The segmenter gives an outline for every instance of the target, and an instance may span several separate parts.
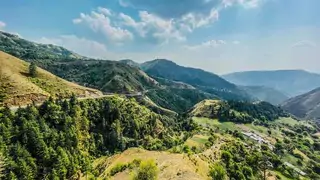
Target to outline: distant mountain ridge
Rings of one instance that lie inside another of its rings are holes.
[[[292,114],[300,118],[311,119],[315,119],[319,120],[320,118],[320,87],[309,92],[292,98],[286,101],[282,104],[282,108],[286,110]]]
[[[253,71],[239,72],[223,75],[222,77],[231,82],[238,85],[245,86],[263,86],[273,88],[284,93],[290,97],[296,96],[305,93],[314,89],[320,86],[320,74],[313,73],[302,70],[276,70],[274,71]]]
[[[19,58],[24,59],[53,59],[57,60],[76,59],[83,59],[87,58],[85,57],[66,49],[62,47],[50,44],[45,44],[37,43],[26,40],[22,38],[17,35],[11,34],[6,32],[0,31],[0,50]]]
[[[158,77],[168,79],[173,81],[177,81],[189,84],[203,91],[214,95],[224,99],[246,100],[250,100],[252,98],[247,93],[239,88],[235,85],[227,81],[215,74],[199,69],[188,67],[184,67],[177,64],[171,61],[164,59],[158,59],[150,61],[140,64],[141,69],[142,69],[149,75],[153,77]]]
[[[240,86],[240,88],[244,89],[247,93],[256,98],[262,101],[265,101],[270,103],[274,105],[278,105],[282,103],[286,100],[290,98],[289,97],[283,93],[275,89],[269,87],[259,86]]]
[[[22,59],[28,62],[34,62],[40,67],[62,78],[72,82],[75,82],[81,85],[101,90],[102,92],[125,93],[144,93],[154,102],[158,105],[179,112],[184,112],[198,102],[204,99],[211,98],[218,98],[215,96],[197,89],[191,89],[188,85],[177,82],[162,81],[161,83],[150,77],[137,66],[138,64],[131,60],[113,61],[92,59],[79,55],[61,47],[53,45],[47,45],[35,43],[21,38],[18,36],[3,32],[0,32],[0,50]]]

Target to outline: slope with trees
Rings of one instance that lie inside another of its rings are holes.
[[[282,108],[299,118],[312,119],[316,119],[316,120],[320,119],[320,87],[309,92],[292,98],[282,103]]]
[[[188,119],[183,119],[171,118],[153,113],[133,100],[128,99],[115,96],[107,98],[78,101],[74,95],[69,101],[58,99],[54,101],[52,98],[47,101],[39,107],[29,106],[24,109],[20,109],[14,114],[7,108],[0,108],[0,151],[6,159],[6,165],[3,171],[5,179],[64,179],[75,178],[87,174],[95,174],[96,170],[92,168],[92,160],[103,155],[110,155],[117,151],[122,151],[130,147],[135,147],[139,146],[154,150],[163,150],[169,148],[182,142],[181,132],[187,130],[192,130],[193,126]],[[143,176],[143,172],[143,166],[141,172]]]
[[[249,100],[252,98],[247,93],[239,88],[235,85],[223,79],[217,75],[200,69],[191,68],[180,66],[171,61],[162,59],[158,59],[141,64],[141,68],[149,75],[153,77],[157,77],[185,83],[189,84],[201,90],[224,99],[245,100]]]
[[[259,86],[239,86],[244,90],[250,95],[262,101],[265,101],[270,103],[274,105],[278,105],[289,99],[289,97],[283,93],[275,89],[269,87]]]
[[[32,103],[32,101],[43,102],[47,97],[52,96],[56,97],[58,96],[66,98],[72,96],[70,95],[75,94],[80,97],[93,96],[99,96],[102,94],[100,91],[88,88],[83,87],[79,85],[69,82],[58,77],[40,68],[36,67],[35,63],[30,64],[23,61],[10,55],[0,51],[0,81],[1,79],[0,88],[0,102],[5,103],[9,105],[23,105]]]

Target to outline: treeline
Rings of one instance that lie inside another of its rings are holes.
[[[288,117],[289,115],[284,111],[280,108],[272,105],[272,104],[265,102],[254,103],[238,101],[222,101],[216,104],[209,105],[208,109],[206,110],[205,117],[212,118],[216,118],[222,121],[229,121],[239,123],[250,123],[258,119],[261,123],[275,120],[281,117]]]
[[[224,180],[228,178],[233,179],[239,180],[254,179],[266,179],[269,170],[280,170],[282,167],[282,163],[276,154],[271,151],[266,145],[262,145],[260,149],[253,145],[245,145],[244,143],[235,141],[231,141],[221,147],[222,150],[221,155],[221,162],[214,164],[210,173],[213,179],[219,179]]]
[[[249,102],[233,101],[228,101],[228,103],[231,109],[233,109],[239,112],[246,113],[256,119],[267,121],[272,121],[279,118],[280,117],[287,117],[290,115],[287,113],[279,107],[273,105],[267,102],[261,101],[263,102],[253,103]]]
[[[5,158],[5,164],[3,173],[5,179],[56,179],[77,178],[82,174],[95,174],[95,170],[93,170],[91,164],[93,159],[102,155],[106,155],[132,147],[142,146],[148,149],[165,149],[173,146],[182,143],[181,135],[181,131],[193,129],[192,121],[184,118],[170,118],[156,114],[144,107],[139,105],[133,100],[117,97],[113,97],[101,99],[78,101],[74,96],[70,101],[64,100],[55,100],[51,99],[42,104],[40,107],[30,106],[24,109],[19,109],[13,114],[9,108],[0,108],[0,152]]]

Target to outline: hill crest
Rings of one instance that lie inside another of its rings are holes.
[[[32,103],[32,101],[39,102],[43,101],[50,96],[70,97],[73,93],[80,97],[95,96],[99,96],[103,94],[100,91],[88,88],[83,87],[79,85],[69,82],[54,75],[40,68],[37,68],[37,76],[34,78],[29,76],[28,67],[29,69],[29,63],[25,62],[6,53],[0,51],[0,76],[1,82],[0,86],[1,90],[0,92],[4,98],[3,102],[9,105],[23,105]]]

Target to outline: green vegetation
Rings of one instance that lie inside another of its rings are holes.
[[[24,59],[58,59],[71,60],[75,58],[83,58],[83,57],[64,48],[52,45],[40,44],[34,43],[23,39],[16,35],[4,32],[0,32],[0,50],[19,58]]]
[[[240,87],[253,97],[257,98],[259,100],[268,102],[274,105],[278,105],[282,103],[286,100],[290,98],[282,92],[273,88],[262,86],[240,86]]]
[[[217,75],[200,70],[178,66],[173,63],[168,63],[168,68],[163,69],[162,60],[155,64],[164,72],[162,73],[175,72],[172,77],[170,74],[158,74],[149,68],[158,69],[151,64],[147,70],[145,65],[153,62],[145,63],[142,67],[148,74],[148,75],[133,64],[126,60],[121,62],[104,60],[97,60],[83,57],[58,46],[38,44],[22,39],[17,36],[2,32],[0,34],[0,50],[27,61],[32,62],[38,66],[58,76],[71,82],[75,82],[84,86],[97,89],[105,93],[122,93],[131,94],[137,93],[146,94],[153,102],[162,107],[181,113],[187,111],[195,104],[204,99],[226,99],[251,100],[250,96],[236,86],[224,80]],[[160,83],[148,76],[149,75],[160,81]],[[164,81],[161,77],[167,78]],[[174,81],[180,81],[185,83],[176,82]]]
[[[149,161],[145,161],[141,162],[141,163],[135,175],[134,174],[133,180],[156,180],[157,178],[158,170],[156,164],[153,160],[147,160]]]
[[[127,169],[133,169],[139,167],[141,163],[141,160],[139,159],[134,159],[132,162],[124,164],[123,163],[119,163],[117,164],[113,167],[112,168],[110,171],[109,175],[112,176],[116,175],[117,173],[125,171]]]
[[[202,70],[182,67],[168,60],[156,60],[142,64],[142,67],[152,78],[138,68],[138,64],[128,60],[121,62],[96,60],[83,57],[57,46],[36,44],[22,39],[16,36],[0,32],[0,49],[32,63],[25,62],[0,51],[0,104],[0,177],[4,179],[43,179],[120,178],[129,177],[140,180],[165,179],[249,179],[267,179],[270,175],[274,179],[320,179],[320,124],[312,121],[296,121],[280,108],[265,102],[248,102],[252,99],[246,92],[216,75]],[[101,97],[101,93],[66,81],[46,72],[42,68],[73,82],[99,89],[106,93],[111,92],[136,95],[134,100],[114,95],[96,99],[77,99],[76,96],[94,95],[94,97]],[[4,104],[11,105],[31,104],[33,102],[45,102],[41,105],[34,104],[26,107],[17,109],[14,113]],[[155,160],[148,160],[151,156]]]
[[[211,168],[210,172],[210,176],[211,176],[213,180],[226,180],[227,176],[227,173],[223,166],[217,163],[215,163]]]
[[[316,120],[320,118],[320,88],[317,88],[313,90],[304,94],[294,97],[288,100],[282,104],[282,108],[286,110],[295,116],[299,118],[310,119],[314,119]]]
[[[6,164],[5,163],[5,159],[1,151],[0,154],[0,178],[3,178],[5,173]]]
[[[240,89],[235,85],[223,79],[215,74],[198,69],[180,66],[171,61],[163,59],[159,59],[151,61],[141,64],[141,68],[149,75],[156,78],[162,78],[174,81],[182,82],[193,86],[198,89],[213,95],[222,99],[231,100],[229,99],[240,100],[250,100],[251,98],[246,92]]]
[[[205,93],[197,89],[188,89],[172,88],[168,87],[163,89],[158,89],[152,90],[146,93],[147,96],[154,101],[154,102],[162,107],[173,110],[174,111],[182,113],[188,110],[197,103],[205,99],[216,99],[216,96],[212,95],[208,93]]]
[[[31,62],[29,66],[29,75],[34,78],[37,76],[37,67],[34,62]]]
[[[205,100],[196,105],[191,111],[191,116],[201,117],[205,117],[209,118],[218,119],[223,122],[227,121],[231,122],[240,123],[250,123],[256,120],[254,119],[259,119],[258,123],[263,123],[269,121],[274,121],[280,117],[284,117],[289,115],[283,111],[283,110],[270,104],[266,102],[252,103],[247,102],[231,101]]]
[[[56,99],[56,101],[50,99],[39,107],[30,106],[24,109],[20,109],[13,115],[7,107],[0,110],[0,150],[6,159],[7,165],[5,168],[5,179],[11,179],[16,176],[19,179],[42,179],[45,177],[65,179],[79,176],[79,172],[86,174],[94,174],[96,173],[92,166],[92,160],[103,155],[108,155],[118,151],[122,151],[130,147],[142,146],[148,149],[152,149],[163,150],[183,142],[181,134],[181,131],[193,129],[191,122],[187,119],[174,119],[153,113],[145,107],[139,106],[137,102],[119,97],[114,97],[92,100],[87,100],[79,101],[74,97],[69,101]],[[122,165],[120,169],[124,169]]]
[[[30,64],[23,61],[5,53],[0,52],[0,64],[1,62],[0,71],[0,103],[2,102],[10,106],[15,105],[22,105],[31,104],[34,100],[34,102],[39,103],[43,102],[47,97],[51,96],[58,97],[56,96],[65,97],[69,97],[73,94],[83,97],[90,96],[98,96],[102,93],[93,89],[83,87],[73,83],[69,82],[58,77],[40,68],[37,68],[34,63]],[[33,75],[31,74],[30,69],[32,69],[35,71]]]

